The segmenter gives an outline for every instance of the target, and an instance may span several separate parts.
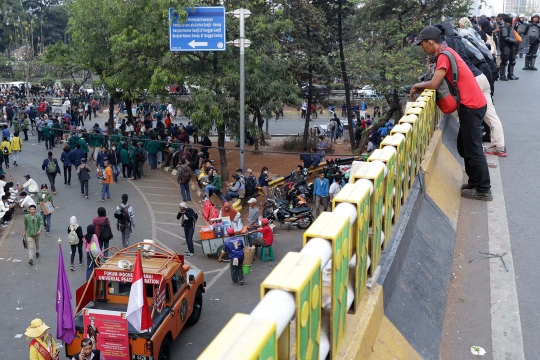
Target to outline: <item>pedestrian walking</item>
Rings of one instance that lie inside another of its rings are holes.
[[[227,235],[230,236],[225,242],[224,246],[221,253],[218,258],[218,263],[221,263],[222,259],[225,254],[229,255],[229,260],[231,276],[233,285],[244,285],[244,280],[242,268],[244,257],[244,244],[242,236],[234,236],[234,229],[230,227],[227,231]]]
[[[98,250],[101,251],[99,244],[98,239],[95,233],[95,228],[93,224],[87,225],[87,232],[83,239],[83,242],[87,256],[86,280],[89,280],[96,265],[95,262],[95,257],[92,253],[92,248],[97,249],[96,254]],[[95,244],[94,246],[91,244]]]
[[[29,214],[26,214],[24,218],[24,231],[23,235],[26,236],[28,249],[29,259],[28,263],[33,266],[34,258],[39,258],[39,237],[44,228],[44,223],[43,219],[41,215],[36,213],[36,205],[29,205]]]
[[[22,150],[22,142],[19,136],[19,132],[15,132],[10,144],[12,153],[13,155],[13,163],[16,167],[17,166],[19,165],[19,155]]]
[[[181,220],[181,224],[184,228],[184,232],[188,250],[184,252],[186,257],[195,256],[194,252],[193,239],[195,224],[197,220],[198,216],[193,209],[187,207],[186,203],[182,202],[179,206],[179,211],[177,215],[177,220]]]
[[[316,216],[318,217],[320,213],[320,206],[323,205],[323,211],[327,211],[328,206],[329,190],[329,180],[325,178],[325,172],[322,170],[320,170],[318,180],[317,178],[315,182],[313,193],[315,197],[315,204]]]
[[[99,242],[100,249],[106,251],[104,255],[108,257],[108,252],[109,242],[114,236],[112,232],[111,224],[106,214],[106,209],[100,206],[97,210],[97,214],[98,216],[93,219],[92,223],[94,226],[94,230]]]
[[[36,123],[36,127],[38,138],[38,144],[41,143],[42,140],[45,141],[45,137],[43,135],[43,128],[45,125],[45,123],[43,119],[41,117]]]
[[[38,194],[36,203],[41,206],[42,203],[45,204],[49,201],[53,207],[54,207],[52,194],[48,193],[48,188],[47,184],[42,184],[41,186],[41,190]],[[44,225],[46,232],[46,236],[49,237],[50,233],[52,213],[45,215],[42,209],[40,213],[43,219]]]
[[[12,153],[11,146],[10,142],[9,142],[7,137],[3,137],[3,140],[1,144],[0,145],[0,149],[2,152],[4,156],[4,162],[7,168],[9,168],[9,155]]]
[[[123,249],[129,246],[130,235],[132,231],[132,227],[135,228],[135,215],[132,206],[128,204],[128,195],[123,193],[121,204],[117,206],[114,216],[117,220],[117,224],[116,226],[117,230],[121,232],[122,242]]]
[[[25,113],[22,126],[22,130],[24,133],[24,141],[28,141],[28,131],[31,125],[30,121],[26,114]]]
[[[41,319],[35,318],[26,330],[25,334],[27,338],[33,338],[29,344],[29,356],[30,360],[59,360],[59,352],[56,347],[56,343],[52,336],[46,332],[50,327],[45,324]]]
[[[182,158],[180,167],[177,173],[177,182],[180,186],[181,194],[183,201],[191,201],[190,190],[189,185],[191,178],[192,173],[190,167],[186,164],[186,160]]]
[[[113,182],[112,168],[111,167],[108,160],[105,160],[104,163],[105,168],[103,171],[104,176],[102,184],[101,198],[97,200],[99,201],[97,202],[104,202],[105,200],[105,195],[107,200],[110,200],[111,197],[110,192],[110,186]]]
[[[78,223],[76,216],[70,216],[70,224],[67,229],[68,235],[68,241],[71,247],[70,257],[71,271],[75,271],[74,262],[76,252],[78,251],[79,257],[79,265],[83,265],[83,256],[82,252],[83,238],[83,234],[82,227]]]
[[[70,185],[71,183],[71,174],[72,166],[74,162],[74,154],[72,150],[66,145],[63,150],[62,154],[61,155],[61,162],[63,163],[64,179],[64,184]]]
[[[121,143],[119,153],[119,160],[121,163],[122,172],[122,176],[125,180],[131,172],[131,167],[129,157],[129,153],[127,149],[127,144],[123,143]]]
[[[90,172],[91,170],[86,163],[86,159],[82,158],[84,159],[81,159],[81,163],[77,168],[77,173],[79,178],[81,189],[81,195],[86,197],[84,198],[89,199],[89,193],[88,195],[89,188]]]
[[[116,144],[113,143],[109,152],[108,158],[112,171],[114,183],[118,183],[118,176],[120,173],[120,162],[119,153],[117,149]]]
[[[46,173],[50,183],[52,194],[56,195],[55,179],[56,179],[57,174],[61,174],[60,168],[58,164],[57,159],[53,157],[53,155],[51,151],[48,152],[48,157],[44,160],[42,166],[42,170],[45,170]]]

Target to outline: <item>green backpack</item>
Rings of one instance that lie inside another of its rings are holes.
[[[57,167],[54,161],[54,157],[53,159],[48,161],[48,163],[47,167],[48,173],[52,174],[56,173],[57,169]]]

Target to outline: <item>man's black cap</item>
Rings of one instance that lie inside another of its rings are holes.
[[[428,26],[421,30],[417,39],[413,44],[414,45],[420,45],[422,41],[427,40],[440,40],[441,38],[441,32],[437,27],[433,26]]]

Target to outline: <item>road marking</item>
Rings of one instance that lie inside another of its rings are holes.
[[[489,258],[490,272],[491,306],[491,321],[492,339],[493,359],[512,359],[517,360],[524,359],[524,353],[522,333],[512,253],[508,224],[498,157],[490,156],[489,160],[495,162],[496,168],[489,168],[493,201],[487,203],[488,219],[489,251],[493,253],[499,253],[508,252],[504,257],[509,272],[505,271],[504,266],[499,258]]]
[[[181,223],[165,222],[156,222],[156,224],[163,225],[181,226],[183,225]]]
[[[185,237],[182,237],[178,235],[168,231],[160,227],[156,227],[157,229],[170,235],[179,239],[184,240],[185,240]],[[202,247],[202,245],[195,242],[193,242],[194,247],[195,246]]]
[[[175,215],[175,216],[179,213],[175,212],[166,212],[158,211],[154,211],[154,213],[158,214],[162,214]]]
[[[151,180],[141,179],[141,181],[157,182],[171,182],[168,180]]]
[[[207,284],[206,289],[206,290],[210,289],[210,288],[224,273],[228,270],[230,265],[227,265],[221,269],[217,275],[213,277],[211,281]]]

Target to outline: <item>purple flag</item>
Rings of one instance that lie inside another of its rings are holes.
[[[57,320],[57,338],[67,344],[71,344],[75,336],[76,331],[71,300],[72,298],[70,287],[64,263],[61,245],[59,243],[59,255],[58,266],[57,287],[56,304]]]

